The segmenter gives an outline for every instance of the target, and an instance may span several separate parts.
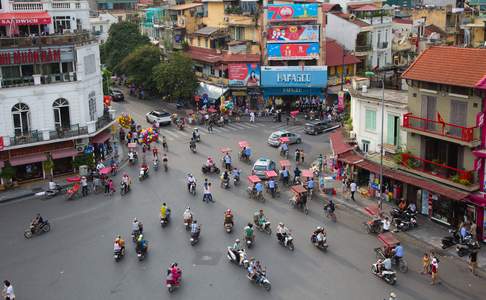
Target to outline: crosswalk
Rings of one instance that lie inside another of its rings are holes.
[[[258,123],[231,123],[221,127],[214,126],[212,134],[215,135],[231,135],[240,132],[255,130],[263,131],[270,134],[271,132],[282,129],[301,134],[305,131],[303,125],[291,125],[287,126],[283,123],[256,122]],[[182,130],[178,130],[175,126],[165,127],[159,127],[159,137],[165,136],[168,141],[181,140],[189,141],[194,128],[198,128],[200,133],[202,136],[210,134],[208,131],[207,126],[197,126],[191,125]]]

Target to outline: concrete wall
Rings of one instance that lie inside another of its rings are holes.
[[[325,29],[327,37],[334,39],[340,44],[344,46],[346,50],[355,51],[356,45],[356,38],[360,31],[360,27],[343,19],[332,14],[327,14],[327,25]]]
[[[208,16],[203,18],[203,22],[206,26],[211,27],[218,27],[218,28],[226,26],[226,22],[224,20],[225,15],[224,8],[224,4],[221,0],[221,2],[208,2],[204,4],[206,5],[207,3],[208,11]]]
[[[384,24],[374,25],[373,27],[371,44],[373,49],[370,59],[371,64],[370,67],[374,68],[378,65],[381,67],[388,64],[392,64],[392,52],[391,50],[393,33],[392,35],[392,23],[386,23]],[[388,42],[387,48],[383,49],[378,49],[378,42]],[[380,39],[377,37],[380,36]]]

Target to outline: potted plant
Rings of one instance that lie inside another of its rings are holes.
[[[4,187],[6,188],[11,187],[13,183],[12,180],[15,175],[16,171],[15,168],[12,167],[9,162],[6,162],[4,167],[2,169],[0,176],[3,179],[4,183]]]

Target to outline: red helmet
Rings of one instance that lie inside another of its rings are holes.
[[[229,214],[233,213],[232,212],[231,209],[227,209],[226,213]]]

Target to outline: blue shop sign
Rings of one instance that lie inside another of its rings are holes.
[[[314,88],[325,88],[327,85],[327,66],[308,66],[302,67],[298,66],[292,67],[273,67],[265,66],[261,68],[261,86],[266,87],[291,87]]]
[[[279,88],[271,87],[269,88],[264,88],[263,92],[265,98],[271,96],[315,96],[324,97],[323,90],[320,88],[315,88],[293,87],[283,87]]]

